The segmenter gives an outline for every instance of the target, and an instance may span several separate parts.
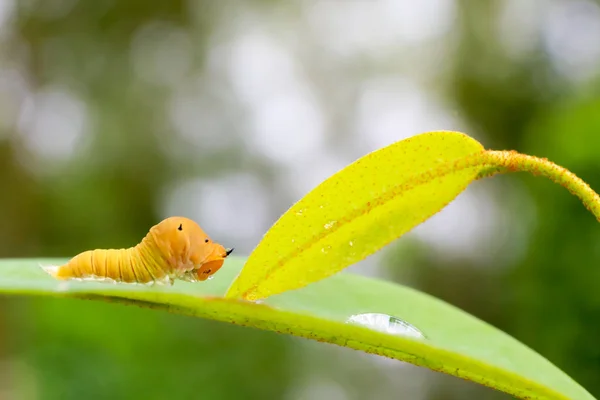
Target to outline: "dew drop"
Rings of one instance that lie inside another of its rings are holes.
[[[325,230],[326,229],[330,229],[335,225],[337,221],[330,221],[324,225]]]
[[[364,313],[360,314],[354,315],[347,319],[346,323],[358,324],[380,332],[417,338],[425,338],[425,335],[417,328],[407,322],[395,317],[386,314],[378,313]]]
[[[325,254],[328,253],[331,248],[331,246],[327,246],[322,248],[321,247],[321,252]]]
[[[354,244],[353,241],[349,241],[349,243],[348,243],[351,248]]]

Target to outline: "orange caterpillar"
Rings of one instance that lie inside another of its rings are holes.
[[[86,251],[75,256],[66,264],[59,266],[47,266],[42,268],[56,279],[63,280],[73,279],[78,280],[105,281],[116,283],[153,284],[173,284],[175,279],[191,282],[204,281],[217,272],[233,249],[226,249],[221,245],[212,241],[196,222],[184,217],[170,217],[155,225],[138,245],[125,249],[103,249]]]

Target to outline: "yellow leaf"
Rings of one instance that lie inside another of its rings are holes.
[[[251,254],[241,272],[228,290],[226,297],[256,300],[305,286],[334,274],[374,253],[442,209],[468,186],[476,177],[480,167],[461,168],[454,172],[440,175],[435,173],[435,169],[485,150],[480,143],[462,133],[441,131],[416,135],[366,155],[324,181],[293,206],[274,224]]]

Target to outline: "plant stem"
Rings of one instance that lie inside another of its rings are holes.
[[[580,178],[565,168],[555,164],[544,158],[540,158],[519,153],[515,151],[486,151],[477,155],[468,161],[471,166],[480,165],[486,166],[479,175],[478,178],[492,176],[498,173],[511,172],[529,172],[536,176],[543,176],[564,187],[572,194],[578,197],[589,211],[600,221],[600,196],[586,183]]]

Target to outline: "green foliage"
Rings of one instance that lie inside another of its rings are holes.
[[[438,167],[484,151],[480,143],[463,134],[454,132],[430,132],[401,141],[367,155],[326,180],[289,209],[269,231],[250,256],[244,269],[227,293],[227,297],[241,297],[254,300],[300,287],[331,275],[377,251],[382,247],[424,221],[454,199],[477,176],[478,168],[463,169],[441,176],[422,175]]]
[[[266,236],[242,269],[240,259],[233,259],[214,281],[198,284],[178,282],[175,287],[155,287],[54,281],[42,272],[35,260],[8,260],[0,264],[0,290],[7,293],[45,295],[115,301],[279,332],[340,345],[405,361],[483,384],[522,398],[541,399],[594,399],[591,395],[551,363],[511,337],[455,308],[424,294],[393,284],[346,274],[331,275],[376,251],[444,207],[474,179],[502,171],[527,171],[543,175],[564,186],[579,198],[597,218],[600,213],[600,198],[587,184],[568,171],[546,160],[511,152],[486,151],[480,144],[467,136],[453,132],[431,132],[402,141],[364,157],[327,180],[290,209]],[[374,312],[393,316],[416,326],[427,336],[419,339],[346,323],[351,315]],[[264,305],[235,298],[256,300],[267,298]],[[43,263],[60,264],[63,260],[38,260]],[[241,272],[225,294],[227,286],[241,268]],[[346,245],[356,239],[356,247]]]
[[[261,304],[222,298],[228,285],[241,268],[244,260],[232,257],[213,280],[200,284],[177,282],[173,287],[154,287],[69,281],[61,282],[53,280],[39,268],[39,264],[59,263],[65,260],[3,260],[0,264],[0,291],[5,293],[107,301],[165,310],[169,312],[211,319],[278,332],[331,343],[405,361],[490,386],[522,398],[541,399],[594,399],[588,393],[545,359],[506,334],[450,305],[420,292],[384,281],[342,273],[303,288],[271,297]],[[426,339],[420,339],[384,333],[346,322],[351,315],[366,312],[378,312],[397,317],[414,325],[426,335]],[[79,322],[94,324],[85,314]]]
[[[525,171],[544,176],[561,185],[580,198],[584,205],[600,220],[600,198],[586,183],[569,171],[546,160],[510,151],[486,151],[480,143],[461,133],[455,132],[439,131],[420,134],[398,142],[363,157],[326,180],[289,209],[273,226],[250,256],[245,267],[227,292],[226,297],[255,300],[301,287],[329,276],[374,253],[442,209],[475,179],[490,176],[500,172]]]

